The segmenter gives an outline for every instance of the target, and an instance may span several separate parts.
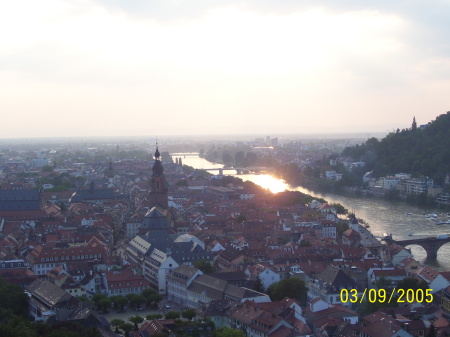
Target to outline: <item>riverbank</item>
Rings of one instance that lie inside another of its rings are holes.
[[[301,186],[291,186],[282,179],[274,177],[268,174],[244,174],[240,175],[234,174],[237,177],[245,181],[250,181],[258,185],[275,193],[287,190],[294,191],[299,191],[317,198],[321,198],[326,200],[330,203],[338,203],[342,205],[350,211],[355,213],[358,218],[362,218],[369,224],[371,232],[375,235],[380,236],[384,233],[392,233],[394,239],[406,239],[411,238],[408,234],[412,234],[414,238],[418,238],[450,233],[450,225],[437,225],[431,220],[425,217],[424,213],[432,213],[431,209],[423,209],[403,203],[396,203],[379,198],[350,195],[343,195],[331,193],[315,191]],[[446,244],[440,249],[436,260],[427,260],[425,251],[422,247],[414,245],[410,246],[413,255],[421,262],[442,270],[450,270],[450,261],[447,256],[450,256],[450,244]],[[198,169],[210,168],[212,164],[203,158],[186,156],[184,163]]]
[[[320,193],[329,193],[337,195],[371,198],[376,198],[395,203],[400,203],[414,207],[422,208],[424,212],[446,212],[450,211],[450,205],[438,203],[434,197],[430,196],[426,193],[416,194],[401,194],[398,190],[394,189],[387,190],[380,188],[363,188],[356,186],[343,186],[336,182],[321,178],[312,178],[299,173],[295,178],[291,178],[286,180],[290,186],[299,186]],[[283,179],[283,175],[278,171],[274,170],[272,174],[280,179]]]

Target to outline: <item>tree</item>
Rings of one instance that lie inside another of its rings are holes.
[[[366,297],[363,302],[358,307],[358,312],[363,316],[376,312],[384,308],[391,307],[397,307],[398,305],[397,301],[392,300],[389,304],[389,301],[383,301],[385,302],[380,301],[376,301],[370,302]]]
[[[215,271],[215,269],[213,265],[208,261],[204,259],[201,259],[201,260],[194,262],[194,267],[200,270],[205,274],[211,273]]]
[[[235,165],[238,167],[243,165],[244,161],[245,155],[243,151],[240,151],[235,153]]]
[[[188,309],[183,311],[182,311],[181,315],[183,315],[181,316],[187,319],[190,320],[196,316],[196,311],[193,309]]]
[[[127,301],[131,303],[133,298],[137,295],[135,294],[134,294],[128,293],[130,294],[126,294],[125,296],[127,300]]]
[[[130,321],[133,323],[134,323],[134,330],[137,331],[138,329],[138,324],[142,323],[144,320],[144,318],[138,315],[137,315],[130,317],[129,320]]]
[[[306,302],[307,289],[303,281],[297,278],[288,278],[272,284],[267,290],[267,293],[270,297],[272,301],[277,301],[281,300],[285,297],[293,298],[299,300],[303,304],[307,303]]]
[[[434,324],[431,324],[429,332],[428,337],[435,337],[437,336],[436,333],[435,329]]]
[[[147,302],[147,298],[141,295],[135,295],[131,300],[131,304],[136,308],[140,307]]]
[[[150,314],[146,316],[147,321],[148,320],[159,319],[163,317],[163,315],[161,314]]]
[[[255,281],[253,288],[255,291],[263,293],[265,292],[265,288],[259,276],[258,276]]]
[[[97,310],[100,310],[100,302],[101,300],[106,298],[106,295],[99,293],[97,293],[93,295],[92,300],[96,305],[97,306]]]
[[[93,303],[89,298],[84,295],[80,296],[77,296],[77,298],[81,301],[89,304],[93,304]]]
[[[107,309],[111,307],[111,299],[110,299],[106,297],[101,299],[100,298],[99,304],[99,308],[101,308],[103,312],[107,312],[108,311]]]
[[[153,294],[148,297],[147,298],[147,303],[155,308],[158,304],[163,298],[160,294],[156,293],[154,294]]]
[[[417,129],[417,125],[416,120],[414,115],[411,129],[412,131],[416,131]]]
[[[224,152],[222,156],[222,160],[225,165],[228,165],[232,163],[233,161],[233,159],[230,153],[226,152]]]
[[[237,219],[238,223],[242,223],[246,221],[247,220],[247,216],[243,214],[239,214],[237,217]]]
[[[178,311],[170,311],[165,314],[165,319],[176,319],[180,318],[180,312]]]
[[[148,304],[151,305],[155,306],[156,305],[162,300],[162,296],[157,293],[153,288],[147,288],[142,292],[142,296],[144,296],[145,297]]]
[[[16,285],[8,284],[0,277],[0,312],[4,311],[2,310],[8,311],[13,315],[18,315],[24,317],[28,317],[28,306],[27,297],[22,288]]]
[[[428,285],[425,280],[420,280],[420,281],[416,278],[411,277],[407,277],[398,282],[396,289],[404,289],[406,292],[408,289],[412,289],[415,291],[421,288],[424,292],[427,288],[428,290]]]
[[[129,332],[133,330],[133,325],[129,323],[124,323],[120,325],[119,328],[125,332],[125,337],[129,337]]]
[[[49,165],[44,165],[41,169],[42,172],[53,172],[53,167]]]
[[[348,214],[348,209],[347,209],[342,205],[339,203],[334,203],[330,205],[333,207],[334,207],[337,213],[337,214],[341,214],[343,215]]]
[[[115,332],[117,333],[119,332],[118,327],[126,322],[122,321],[124,320],[118,319],[114,319],[110,321],[111,325],[115,327]]]
[[[247,167],[250,166],[255,166],[257,162],[257,157],[256,153],[251,152],[247,152],[245,157],[243,161],[243,166]]]
[[[188,183],[186,179],[182,179],[178,181],[175,184],[175,186],[180,187],[188,187]]]
[[[214,336],[215,337],[245,337],[245,335],[243,331],[226,327],[223,327],[215,331]]]
[[[122,311],[123,311],[126,303],[127,303],[127,299],[123,296],[120,295],[116,296],[115,295],[114,301],[115,305]]]
[[[305,239],[300,242],[300,247],[311,247],[311,244],[309,240],[307,239]]]
[[[147,298],[148,297],[151,295],[155,294],[156,292],[156,290],[152,288],[147,288],[142,291],[141,295]]]
[[[391,289],[392,287],[392,283],[390,280],[386,279],[384,275],[381,275],[379,279],[376,281],[376,285],[377,289]]]

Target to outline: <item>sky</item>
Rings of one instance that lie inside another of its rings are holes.
[[[2,2],[0,8],[0,138],[42,137],[135,136],[217,134],[267,134],[273,136],[291,133],[390,131],[410,127],[414,115],[419,125],[425,124],[450,109],[450,39],[449,0],[423,1],[361,0],[251,0],[247,1],[197,0],[20,0]]]

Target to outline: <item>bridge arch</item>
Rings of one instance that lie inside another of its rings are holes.
[[[428,258],[428,254],[426,250],[421,245],[417,244],[410,244],[405,246],[406,249],[411,252],[415,259],[425,260]]]
[[[395,243],[403,247],[406,247],[410,245],[418,245],[422,247],[426,251],[427,255],[427,259],[437,259],[437,254],[440,248],[445,244],[450,242],[450,237],[449,239],[448,234],[446,238],[439,238],[433,237],[417,239],[405,240],[397,240],[389,239],[385,242],[390,242]]]

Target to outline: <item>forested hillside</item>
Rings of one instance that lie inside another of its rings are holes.
[[[373,170],[374,176],[382,176],[401,172],[410,173],[414,175],[424,175],[433,178],[437,184],[442,184],[447,173],[450,172],[450,112],[439,116],[433,121],[421,128],[417,126],[414,118],[411,128],[396,131],[389,134],[379,142],[375,137],[367,140],[364,144],[346,148],[343,152],[343,155],[352,157],[357,160],[365,161],[367,171]]]

